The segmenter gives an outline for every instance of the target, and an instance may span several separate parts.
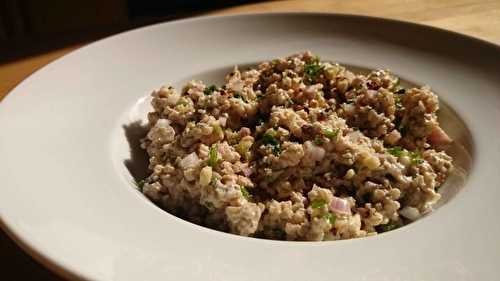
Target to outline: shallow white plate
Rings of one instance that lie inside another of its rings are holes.
[[[197,18],[157,25],[114,36],[78,50],[44,67],[15,88],[0,105],[0,217],[5,230],[31,254],[54,270],[69,277],[105,280],[433,280],[496,280],[500,274],[500,226],[498,221],[500,138],[500,47],[488,43],[445,31],[412,24],[364,17],[320,14],[263,14],[223,17]],[[128,139],[134,147],[138,132],[133,122],[141,118],[148,109],[146,98],[152,90],[165,83],[179,85],[191,78],[213,79],[235,64],[245,65],[301,51],[310,49],[325,59],[365,68],[388,68],[412,83],[431,85],[452,112],[443,122],[471,155],[472,162],[465,161],[469,176],[464,187],[434,213],[406,227],[370,238],[319,243],[274,241],[241,237],[210,230],[179,219],[157,208],[133,188],[132,178],[125,164],[134,171],[129,162]]]

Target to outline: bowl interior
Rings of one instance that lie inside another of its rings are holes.
[[[124,114],[125,118],[120,122],[121,130],[114,130],[115,134],[112,138],[116,141],[120,140],[121,149],[114,152],[113,160],[119,169],[120,176],[126,179],[130,184],[127,188],[138,188],[136,183],[149,175],[148,164],[148,157],[145,151],[140,148],[140,139],[147,134],[147,113],[152,110],[150,96],[145,96],[138,99]],[[453,159],[454,168],[445,182],[438,190],[442,197],[435,206],[435,210],[454,198],[457,193],[464,187],[469,173],[472,167],[473,151],[473,138],[462,118],[440,97],[440,109],[438,113],[438,119],[442,127],[454,141],[444,149]],[[184,84],[191,80],[202,80],[206,85],[213,84],[220,85],[224,83],[224,77],[236,67],[243,70],[257,66],[256,62],[240,64],[236,66],[221,67],[198,73],[173,81],[170,85],[180,91]],[[423,86],[406,77],[401,73],[394,73],[401,78],[401,85],[406,88]],[[347,63],[340,63],[355,73],[368,74],[371,70],[367,68]],[[144,195],[144,200],[148,200]]]

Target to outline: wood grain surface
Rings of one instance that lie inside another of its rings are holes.
[[[289,1],[272,1],[235,7],[206,13],[212,15],[222,15],[238,13],[263,12],[301,11],[312,12],[329,12],[368,15],[414,22],[446,29],[465,34],[495,43],[500,45],[500,0],[381,0],[352,0],[348,1],[340,0],[293,0]],[[92,39],[63,47],[39,52],[33,55],[10,60],[0,65],[0,101],[16,85],[32,73],[52,61],[75,49],[92,42]],[[4,233],[0,231],[0,256],[2,275],[9,278],[1,280],[63,280],[53,273],[41,266],[25,253]]]

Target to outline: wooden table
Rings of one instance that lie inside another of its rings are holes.
[[[249,5],[239,6],[208,13],[214,15],[253,12],[304,11],[311,12],[328,12],[358,14],[382,17],[415,22],[460,32],[492,42],[500,45],[500,0],[380,0],[376,1],[368,0],[352,0],[348,1],[340,0],[292,0],[290,1],[273,1]],[[12,280],[61,280],[61,279],[34,261],[17,247],[4,233],[0,233],[0,260],[2,264],[2,276],[13,276]],[[71,51],[89,43],[85,42],[53,50],[0,65],[0,100],[16,85],[37,69]]]

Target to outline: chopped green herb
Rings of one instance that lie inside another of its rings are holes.
[[[264,134],[264,137],[263,135],[262,140],[263,144],[272,146],[272,150],[274,155],[278,156],[281,152],[282,151],[280,143],[271,135],[269,134]]]
[[[396,223],[389,222],[389,223],[383,225],[379,225],[377,228],[377,231],[380,232],[385,232],[393,230],[399,227],[400,225]]]
[[[239,92],[235,91],[233,95],[234,98],[242,99],[242,97]]]
[[[406,156],[408,156],[411,160],[413,164],[421,164],[425,161],[421,158],[420,151],[407,151],[398,146],[397,146],[390,148],[386,149],[386,152],[397,157]]]
[[[319,60],[320,59],[316,59],[311,62],[304,65],[304,76],[311,79],[317,76],[324,70],[324,66],[320,65]]]
[[[406,90],[407,89],[401,88],[396,91],[394,92],[397,94],[402,95],[400,94],[405,94]]]
[[[204,90],[204,94],[207,95],[211,95],[217,88],[217,86],[215,85],[211,85],[207,87]]]
[[[290,98],[287,99],[287,100],[290,105],[294,105],[295,104],[293,100]]]
[[[397,146],[390,148],[386,149],[387,152],[392,155],[398,157],[404,156],[405,154],[404,150],[400,147],[398,146]]]
[[[415,151],[409,152],[409,156],[412,161],[413,164],[420,164],[424,163],[424,160],[421,158],[420,151],[416,150],[418,151]]]
[[[322,207],[326,205],[326,201],[322,199],[318,199],[320,200],[316,200],[311,203],[311,207],[314,209],[317,209]]]
[[[423,164],[424,162],[424,160],[422,159],[414,159],[411,161],[415,164]]]
[[[323,130],[323,135],[329,138],[335,138],[338,134],[340,130],[341,129],[337,129],[334,131],[330,130],[326,129],[328,130]]]
[[[256,97],[257,100],[260,100],[264,98],[264,95],[262,94],[257,94]]]
[[[267,145],[268,144],[275,146],[280,144],[279,143],[272,135],[265,133],[262,138],[262,142]]]
[[[395,105],[397,110],[401,110],[403,109],[403,105],[402,104],[400,95],[396,94],[394,96]]]
[[[336,215],[331,213],[326,213],[328,214],[325,214],[324,218],[332,225],[334,225],[336,220]]]
[[[213,167],[217,164],[218,158],[217,148],[217,144],[213,144],[210,148],[209,153],[208,165],[212,167]]]
[[[139,181],[136,181],[136,185],[141,192],[143,188],[146,182],[146,181],[147,180],[143,179]]]
[[[212,177],[209,185],[214,187],[218,187],[216,186],[217,184],[217,178],[214,174]]]
[[[247,189],[243,186],[242,187],[241,185],[240,190],[242,194],[245,199],[250,200],[252,199],[252,196]]]
[[[277,156],[281,154],[282,150],[280,146],[273,146],[273,149],[272,150],[274,155]]]
[[[211,202],[205,202],[204,206],[205,204],[205,208],[206,207],[209,209],[213,209],[214,208],[214,204]]]
[[[393,85],[394,88],[398,86],[399,86],[400,82],[400,78],[398,77],[396,77],[394,82]]]
[[[314,139],[314,143],[317,145],[322,145],[324,142],[322,138],[318,136]]]

